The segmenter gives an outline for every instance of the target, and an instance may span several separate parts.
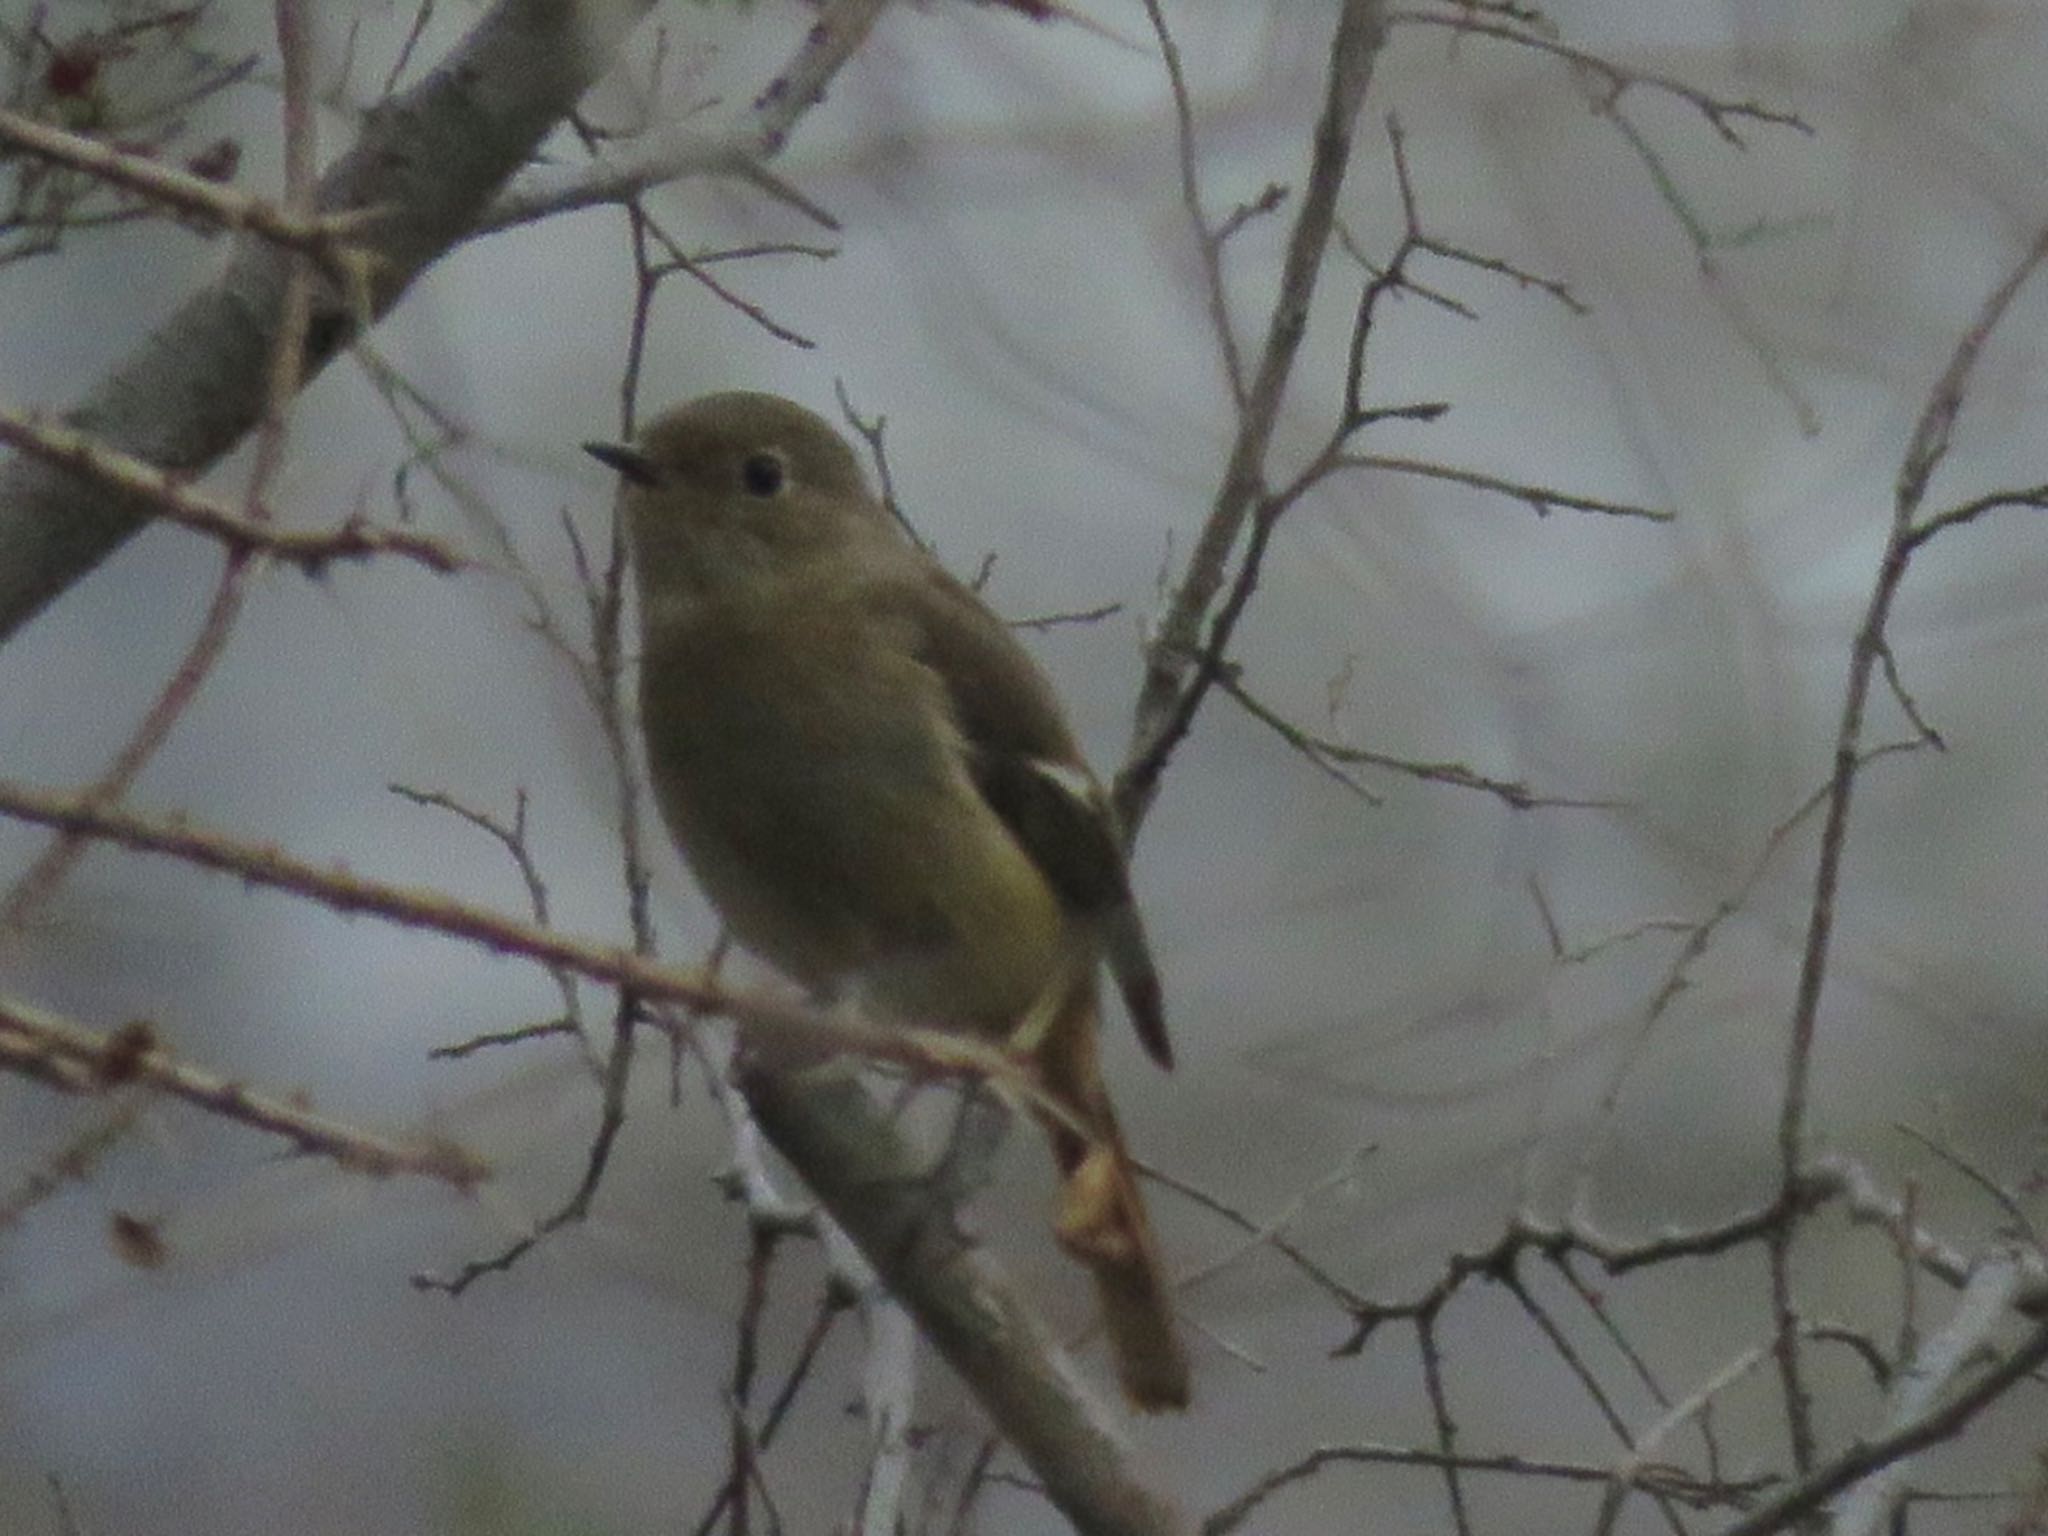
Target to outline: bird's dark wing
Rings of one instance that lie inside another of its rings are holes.
[[[1162,1066],[1173,1064],[1164,1020],[1160,984],[1133,898],[1114,812],[1101,787],[1088,770],[1047,679],[1011,633],[974,594],[935,564],[921,560],[915,573],[895,579],[873,595],[878,604],[909,627],[916,656],[940,678],[968,751],[970,772],[981,794],[1044,874],[1064,905],[1095,928],[1143,1046]]]

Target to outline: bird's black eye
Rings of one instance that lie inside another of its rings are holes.
[[[787,473],[785,463],[780,455],[772,452],[761,452],[748,456],[741,465],[741,483],[749,494],[764,498],[776,496],[785,486]]]

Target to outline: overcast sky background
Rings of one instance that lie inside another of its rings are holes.
[[[1118,1029],[1108,1058],[1140,1152],[1263,1219],[1321,1181],[1289,1230],[1340,1275],[1377,1295],[1411,1290],[1526,1197],[1554,1214],[1581,1166],[1622,1229],[1723,1214],[1764,1194],[1813,845],[1792,843],[1647,1042],[1638,1028],[1672,942],[1648,939],[1581,968],[1552,964],[1532,880],[1574,946],[1654,918],[1699,918],[1741,882],[1775,826],[1825,777],[1848,654],[1913,420],[1961,331],[2048,214],[2048,20],[2018,1],[1840,5],[1563,0],[1549,9],[1568,38],[1633,66],[1802,115],[1817,135],[1748,126],[1739,152],[1672,98],[1632,92],[1626,106],[1704,228],[1752,234],[1703,267],[1643,162],[1556,61],[1430,29],[1402,30],[1379,64],[1343,214],[1373,255],[1398,238],[1384,114],[1399,113],[1428,232],[1568,284],[1588,315],[1478,271],[1423,266],[1476,320],[1406,299],[1375,337],[1369,403],[1452,402],[1441,422],[1378,429],[1368,446],[1678,513],[1668,526],[1530,509],[1477,491],[1374,474],[1326,485],[1284,523],[1238,650],[1247,688],[1307,726],[1389,754],[1446,760],[1605,808],[1511,811],[1483,794],[1381,778],[1365,805],[1219,697],[1176,762],[1136,857],[1183,1066],[1159,1078]],[[454,1305],[404,1284],[495,1245],[572,1187],[596,1100],[567,1047],[428,1065],[428,1046],[545,1016],[553,995],[538,973],[176,867],[100,851],[0,965],[7,991],[103,1028],[143,1014],[192,1057],[376,1127],[434,1126],[499,1162],[503,1181],[481,1200],[282,1163],[252,1134],[162,1106],[96,1177],[0,1237],[0,1533],[51,1528],[34,1490],[55,1471],[99,1532],[456,1530],[478,1487],[506,1488],[534,1527],[643,1531],[700,1508],[720,1473],[742,1223],[711,1191],[724,1131],[699,1098],[667,1113],[655,1062],[597,1217]],[[726,387],[773,388],[833,415],[833,380],[888,424],[898,495],[956,571],[996,557],[987,598],[1008,617],[1123,604],[1101,623],[1031,637],[1101,766],[1123,751],[1145,624],[1214,493],[1232,423],[1184,217],[1162,70],[1148,49],[949,2],[894,10],[777,167],[844,224],[836,259],[764,258],[720,275],[817,347],[800,352],[684,282],[664,290],[647,354],[647,405]],[[1938,541],[1908,581],[1891,633],[1909,687],[1952,747],[1879,765],[1860,790],[1814,1110],[1820,1140],[1927,1180],[1929,1206],[1966,1235],[1998,1220],[1890,1128],[1906,1119],[2017,1177],[2040,1148],[2048,829],[2048,529],[2013,513]],[[223,664],[133,798],[324,860],[517,910],[521,889],[486,840],[385,792],[397,780],[505,811],[522,785],[563,928],[623,933],[601,744],[508,580],[383,564],[262,579]],[[632,271],[615,209],[558,219],[458,251],[371,338],[477,438],[453,458],[574,615],[562,510],[595,536],[611,487],[575,445],[616,431]],[[1406,1345],[1332,1362],[1345,1320],[1264,1258],[1194,1292],[1189,1312],[1266,1363],[1264,1373],[1198,1345],[1197,1411],[1135,1432],[1196,1509],[1321,1440],[1427,1438]],[[129,731],[198,622],[219,560],[203,540],[163,527],[137,539],[0,654],[0,775],[50,786],[88,781]],[[155,227],[103,235],[6,271],[0,381],[9,406],[62,406],[221,259],[220,243]],[[1302,174],[1330,19],[1322,5],[1172,5],[1196,98],[1204,196],[1213,215]],[[306,526],[390,512],[403,439],[347,360],[306,391],[275,500]],[[1990,348],[1934,505],[2041,480],[2045,283],[2036,281]],[[1471,1446],[1572,1444],[1590,1419],[1497,1296],[1459,1314],[1454,1355]],[[662,9],[684,82],[652,110],[747,99],[810,22],[800,5]],[[792,1530],[827,1530],[850,1498],[857,1349],[845,1338],[777,1473]],[[1680,1289],[1677,1276],[1639,1314],[1683,1385],[1759,1337],[1758,1290]],[[1296,465],[1331,424],[1359,270],[1329,262],[1275,458]],[[1086,1317],[1081,1288],[1046,1251],[1039,1152],[1018,1137],[983,1225],[1069,1324]],[[793,211],[701,180],[652,200],[692,242],[820,239]],[[1370,1489],[1388,1530],[1439,1517],[1436,1486],[1422,1476],[1322,1481],[1271,1507],[1268,1531],[1325,1531]],[[80,1123],[76,1106],[0,1081],[0,1185],[9,1187]],[[244,186],[277,185],[276,100],[261,76],[193,128],[244,140]],[[1254,223],[1228,249],[1240,335],[1262,334],[1287,217]],[[1866,1246],[1834,1275],[1816,1261],[1815,1311],[1881,1306],[1894,1278]],[[694,959],[713,932],[672,858],[658,871],[665,954]],[[346,98],[382,78],[412,7],[364,4]],[[113,1210],[160,1218],[173,1261],[149,1275],[123,1268],[102,1235]],[[1163,1193],[1154,1204],[1178,1266],[1193,1269],[1238,1240]],[[215,5],[218,51],[269,49],[264,8]],[[1057,1530],[1043,1506],[1012,1492],[989,1505],[989,1531]],[[418,479],[427,525],[475,548],[464,514]],[[342,71],[345,7],[319,7],[324,80]],[[1076,1],[1134,41],[1148,36],[1135,3]],[[436,58],[476,11],[444,3],[420,55]],[[617,126],[647,105],[614,80],[591,109]],[[0,877],[32,858],[40,839],[0,824]],[[923,1401],[936,1415],[954,1389],[929,1362]],[[792,1280],[777,1328],[800,1325],[810,1299]],[[322,120],[326,156],[351,136],[340,111]],[[1872,739],[1907,733],[1880,698]]]

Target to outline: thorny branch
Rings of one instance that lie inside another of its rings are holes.
[[[617,944],[579,939],[423,888],[392,885],[357,875],[340,866],[322,867],[269,846],[195,826],[184,819],[152,819],[118,807],[95,805],[89,797],[46,792],[0,780],[0,816],[78,833],[136,851],[160,854],[239,879],[248,885],[282,891],[343,914],[371,916],[566,971],[606,985],[632,989],[647,1001],[671,1003],[730,1018],[762,1045],[845,1053],[892,1062],[941,1076],[988,1076],[1031,1099],[1031,1086],[1000,1054],[961,1037],[920,1030],[882,1029],[845,1013],[826,1014],[765,994],[724,988],[699,973],[660,965]]]

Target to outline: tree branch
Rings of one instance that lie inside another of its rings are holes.
[[[363,560],[383,553],[408,559],[442,575],[460,570],[463,559],[443,540],[408,528],[384,527],[353,519],[326,530],[284,529],[268,516],[258,521],[188,488],[152,464],[102,446],[84,433],[0,408],[0,439],[39,459],[77,472],[135,504],[147,517],[163,519],[215,539],[232,551],[258,553],[296,566],[309,575],[319,574],[334,560]]]
[[[304,218],[268,201],[143,155],[0,108],[0,143],[64,165],[185,215],[231,230],[250,229],[279,245],[299,250],[325,261],[377,216],[376,209],[362,209],[336,216]]]
[[[248,885],[290,893],[342,914],[373,916],[420,932],[433,933],[630,991],[649,1002],[680,1004],[709,1016],[729,1017],[753,1043],[821,1054],[839,1051],[902,1065],[930,1075],[986,1078],[1023,1095],[1041,1112],[1059,1112],[1003,1054],[972,1040],[927,1029],[878,1026],[841,1011],[828,1014],[764,993],[726,988],[701,971],[666,966],[615,943],[577,938],[427,889],[375,881],[338,866],[320,866],[276,848],[194,825],[183,818],[154,819],[99,802],[93,796],[52,793],[0,780],[0,816],[82,835],[140,852],[155,853],[240,879]]]
[[[178,1062],[159,1042],[151,1026],[137,1021],[105,1035],[19,1002],[0,997],[0,1070],[27,1076],[67,1093],[90,1095],[141,1082],[210,1112],[286,1139],[300,1151],[329,1157],[346,1169],[379,1177],[412,1174],[438,1179],[467,1192],[490,1174],[484,1162],[451,1142],[427,1141],[408,1146],[322,1117],[286,1100],[255,1093],[236,1081]]]
[[[1349,162],[1356,122],[1386,30],[1382,0],[1346,0],[1332,44],[1324,103],[1315,128],[1309,177],[1285,251],[1281,280],[1262,352],[1245,398],[1226,470],[1182,581],[1150,647],[1125,768],[1116,776],[1115,799],[1127,833],[1133,832],[1156,791],[1165,762],[1192,717],[1181,696],[1201,652],[1200,626],[1223,588],[1229,556],[1263,495],[1267,450],[1306,327],[1317,279],[1335,227],[1336,200]],[[1198,207],[1190,210],[1200,238],[1206,239],[1207,223]]]
[[[354,283],[322,289],[306,337],[304,380],[310,381],[371,323],[391,311],[425,269],[476,230],[495,197],[610,64],[613,53],[653,0],[499,0],[422,82],[370,111],[355,145],[320,179],[307,227],[332,229],[336,218],[362,221],[346,245]],[[229,451],[256,425],[264,407],[270,356],[283,326],[293,253],[269,238],[247,239],[219,275],[196,293],[64,415],[64,421],[109,447],[174,473],[197,474]],[[152,507],[46,463],[18,458],[0,469],[0,643],[146,524]],[[821,49],[809,36],[748,118],[749,144],[759,158],[775,154],[851,48]],[[866,28],[846,32],[855,47]]]
[[[965,1380],[997,1427],[1038,1475],[1049,1497],[1086,1536],[1178,1536],[1187,1529],[1185,1517],[1165,1496],[1141,1483],[1130,1470],[1131,1456],[1051,1335],[994,1261],[957,1229],[946,1184],[914,1152],[851,1073],[837,1066],[795,1073],[741,1066],[741,1087],[764,1133],[797,1171],[916,1319],[921,1332]]]
[[[832,76],[862,46],[889,0],[838,0],[824,8],[792,59],[755,98],[746,114],[728,130],[708,132],[692,124],[673,124],[614,148],[598,161],[572,167],[537,166],[521,174],[489,208],[478,225],[479,233],[512,227],[574,209],[626,201],[655,186],[690,175],[722,174],[737,176],[831,230],[840,228],[836,219],[764,169],[763,162],[779,153],[803,112],[820,99]]]
[[[304,377],[311,379],[367,324],[392,309],[418,275],[468,230],[487,201],[610,63],[611,53],[648,6],[646,0],[587,5],[548,0],[499,0],[440,66],[418,85],[369,113],[355,146],[319,181],[314,205],[323,216],[372,209],[383,215],[359,231],[364,291],[353,295],[329,288],[318,295],[307,337]],[[172,471],[198,473],[234,447],[261,417],[270,376],[269,360],[284,322],[293,252],[255,238],[65,415],[67,422],[117,450]],[[0,641],[145,525],[152,508],[47,464],[18,458],[0,471]]]

